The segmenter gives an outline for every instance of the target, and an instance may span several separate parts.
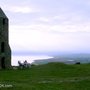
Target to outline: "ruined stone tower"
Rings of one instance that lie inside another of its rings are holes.
[[[11,64],[11,51],[9,46],[9,42],[8,37],[9,39],[8,34],[8,19],[6,15],[4,13],[0,7],[0,69],[10,68]]]

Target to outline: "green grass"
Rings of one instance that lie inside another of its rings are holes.
[[[90,64],[74,65],[67,65],[60,63],[49,63],[49,64],[37,66],[33,66],[33,67],[29,69],[25,69],[19,70],[21,69],[15,70],[0,70],[0,83],[0,90],[21,90],[19,89],[24,90],[90,90]],[[4,85],[4,86],[1,86],[2,85]],[[5,84],[6,86],[5,88],[5,86]],[[9,86],[10,85],[12,86]]]

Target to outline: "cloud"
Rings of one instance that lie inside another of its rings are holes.
[[[23,5],[20,6],[16,5],[12,6],[11,4],[11,6],[7,5],[5,5],[3,6],[4,10],[15,13],[20,13],[24,14],[31,13],[38,12],[39,10],[33,7],[27,6],[21,6]]]
[[[56,33],[61,33],[65,32],[63,33],[68,32],[74,32],[72,33],[77,32],[90,32],[90,22],[83,22],[75,21],[71,21],[65,20],[67,21],[63,21],[63,22],[59,24],[60,23],[56,24],[51,24],[47,23],[49,24],[45,23],[47,24],[43,23],[45,24],[41,23],[37,23],[28,25],[10,25],[10,30],[18,30],[22,32],[22,30],[29,31],[27,30],[31,31],[29,30],[35,30],[44,32],[53,33],[58,32]]]
[[[40,17],[39,20],[43,22],[49,22],[51,20],[49,18],[45,17]]]
[[[32,1],[33,3],[33,5],[31,5],[32,3],[29,2],[29,4],[25,3],[28,5],[23,4],[22,6],[21,3],[19,7],[19,5],[10,5],[10,6],[6,4],[6,5],[3,6],[5,10],[15,13],[15,19],[17,22],[16,18],[20,19],[18,18],[21,17],[16,14],[18,13],[22,13],[22,18],[19,18],[22,20],[19,20],[18,26],[15,27],[20,28],[27,29],[24,27],[26,27],[30,30],[36,30],[52,32],[90,32],[90,26],[90,22],[89,18],[87,18],[85,14],[85,9],[84,12],[81,8],[82,6],[81,4],[84,4],[84,1],[81,3],[81,0],[77,1],[73,1],[69,0],[66,5],[65,1],[57,1],[59,0],[55,1],[54,0],[53,1],[52,5],[49,5],[49,4],[51,2],[47,1],[43,1],[45,2],[39,1],[36,5],[35,1]],[[25,17],[26,21],[25,22],[23,21],[24,15],[25,14],[31,13],[33,12],[37,12],[34,14],[32,14],[33,17],[30,17],[30,15],[26,16]],[[22,26],[20,25],[24,23],[26,23],[29,25]],[[81,5],[78,11],[77,4],[78,6]],[[86,7],[87,3],[85,3],[84,7]],[[62,4],[64,4],[60,6],[58,3]],[[13,17],[14,18],[12,14],[12,18],[14,21]],[[82,10],[84,14],[81,13]],[[48,5],[47,8],[45,5]],[[35,17],[36,15],[37,17],[36,19]],[[41,4],[43,4],[43,5],[39,5]],[[39,8],[38,6],[39,6],[41,7]],[[54,8],[51,7],[55,6],[54,7]],[[54,11],[53,12],[53,13],[50,12]],[[43,3],[46,2],[45,4]],[[38,8],[34,8],[37,7],[38,7]],[[30,19],[33,18],[32,20]],[[72,2],[72,6],[71,4]],[[13,23],[13,21],[11,22]],[[14,28],[14,26],[12,27]],[[55,2],[55,5],[54,3]],[[74,4],[75,2],[75,5]],[[37,6],[34,6],[35,5]],[[34,24],[31,24],[32,23]],[[47,3],[48,2],[48,4]]]
[[[29,13],[34,11],[29,7],[13,7],[8,9],[12,12],[19,13]]]
[[[39,52],[37,53],[44,52],[62,51],[60,52],[65,51],[73,51],[77,50],[75,51],[83,50],[81,51],[85,50],[89,51],[90,45],[89,41],[90,35],[90,33],[83,33],[79,32],[78,34],[78,32],[72,33],[71,32],[65,33],[61,33],[57,34],[53,33],[49,33],[44,31],[36,30],[29,30],[27,27],[24,31],[24,29],[20,30],[20,28],[18,29],[14,29],[16,30],[12,29],[10,32],[10,44],[11,48],[13,48],[12,52],[16,52],[20,53],[18,52],[22,53],[21,52],[25,54],[26,52],[26,54],[29,53],[29,54],[34,53],[34,55],[36,51],[36,53]]]

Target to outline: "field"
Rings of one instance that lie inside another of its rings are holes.
[[[33,66],[29,69],[25,69],[9,70],[0,70],[0,90],[90,90],[90,64],[73,65],[67,65],[60,63],[49,63],[49,64],[37,66]]]

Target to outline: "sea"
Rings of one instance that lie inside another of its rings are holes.
[[[27,55],[21,56],[17,55],[19,56],[14,55],[16,56],[13,55],[11,59],[11,65],[14,66],[18,66],[18,62],[19,60],[22,64],[25,60],[29,63],[35,62],[33,61],[35,60],[45,59],[54,58],[52,56],[44,55]]]

